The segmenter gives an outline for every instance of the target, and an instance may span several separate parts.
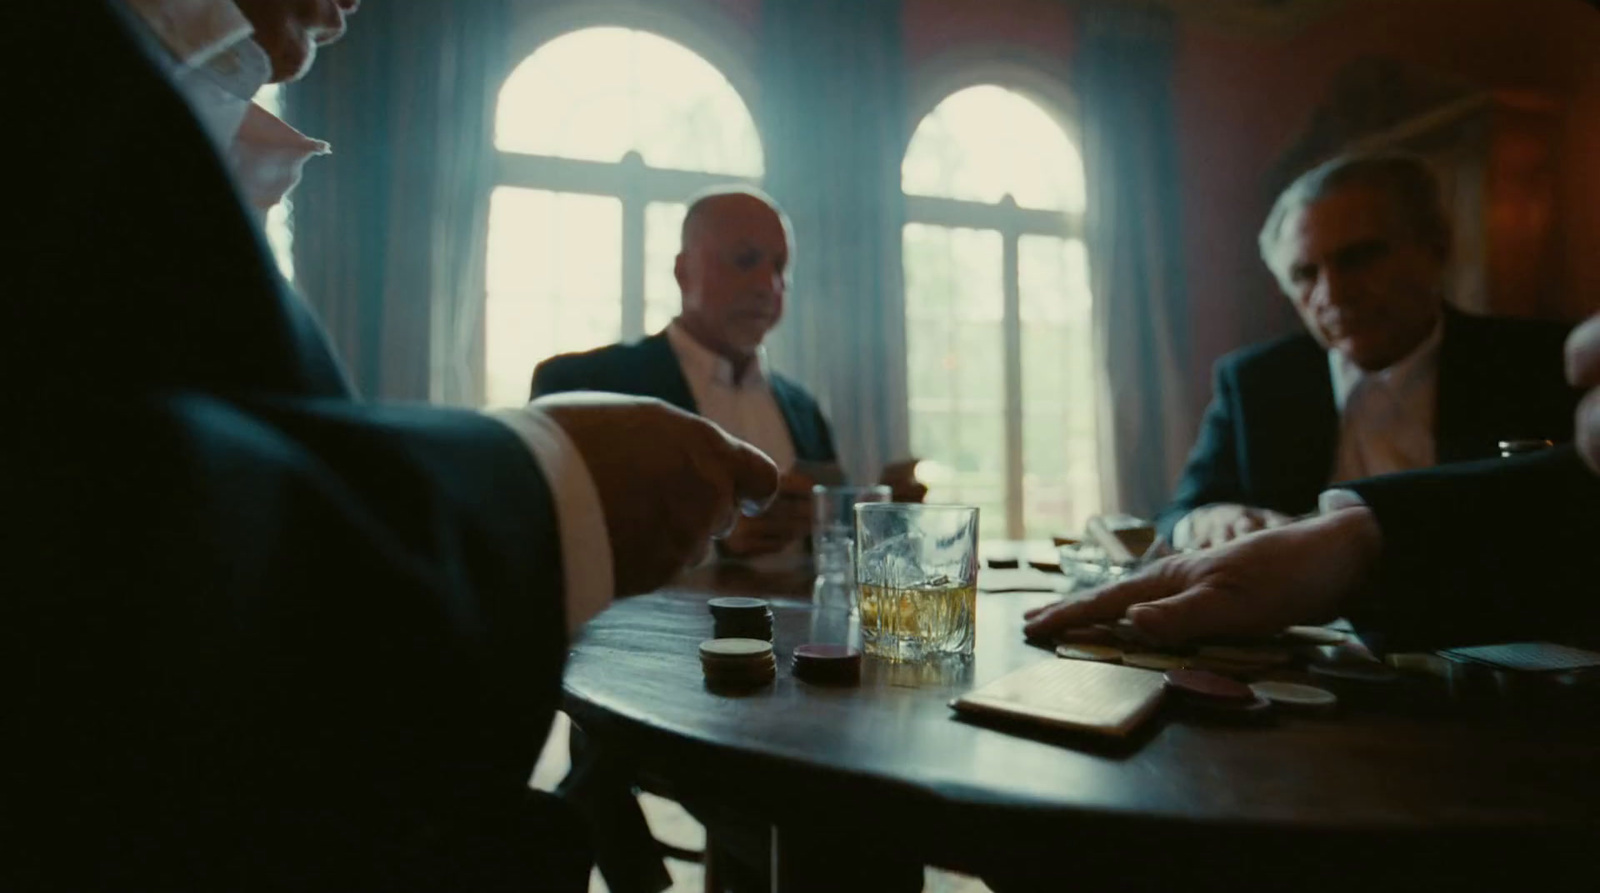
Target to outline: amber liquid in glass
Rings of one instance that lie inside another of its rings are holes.
[[[970,656],[975,642],[976,585],[956,586],[941,582],[910,588],[894,588],[869,584],[860,585],[860,627],[865,653],[893,660],[920,660],[944,656]]]

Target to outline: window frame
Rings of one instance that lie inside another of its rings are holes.
[[[716,69],[730,84],[755,123],[763,174],[761,178],[653,167],[632,149],[617,162],[604,162],[507,152],[490,143],[495,173],[490,192],[503,186],[619,199],[622,207],[621,340],[628,341],[643,337],[646,311],[645,228],[647,208],[651,203],[678,203],[705,188],[738,183],[760,186],[767,168],[767,146],[760,131],[755,78],[749,60],[755,59],[755,47],[747,34],[721,15],[671,3],[591,2],[563,4],[522,20],[513,33],[509,63],[495,97],[523,62],[549,43],[579,31],[606,26],[648,32],[682,46]],[[483,349],[480,381],[487,382],[488,354]]]
[[[1003,474],[1006,512],[1005,527],[1007,539],[1026,538],[1024,489],[1025,463],[1021,305],[1019,245],[1022,236],[1049,236],[1069,240],[1085,240],[1089,195],[1083,212],[1044,210],[1020,207],[1009,193],[995,203],[905,194],[905,223],[999,232],[1002,243],[1002,321],[1005,393],[1003,398],[1005,451]],[[950,96],[975,86],[996,86],[1021,94],[1042,109],[1075,146],[1082,146],[1081,131],[1076,123],[1077,104],[1055,64],[1041,60],[999,61],[991,57],[992,50],[983,47],[935,61],[919,78],[901,156],[903,160],[920,124]]]

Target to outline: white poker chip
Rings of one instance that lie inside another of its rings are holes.
[[[1056,652],[1057,656],[1068,659],[1102,662],[1113,662],[1120,661],[1124,656],[1124,651],[1113,646],[1089,644],[1062,644],[1057,647]]]
[[[1249,687],[1259,696],[1267,699],[1275,704],[1291,707],[1314,708],[1331,708],[1337,705],[1338,699],[1332,692],[1312,686],[1294,683],[1271,681],[1252,683]]]
[[[746,638],[721,638],[702,641],[698,649],[702,658],[759,659],[765,657],[770,659],[773,652],[772,643],[763,640]]]

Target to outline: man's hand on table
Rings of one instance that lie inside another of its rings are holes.
[[[776,497],[766,511],[758,515],[739,518],[730,533],[719,542],[722,555],[743,558],[774,553],[809,535],[812,521],[812,496],[813,480],[803,473],[791,471],[779,476]]]
[[[1577,409],[1575,423],[1575,443],[1579,452],[1592,469],[1600,474],[1600,315],[1596,315],[1573,331],[1566,344],[1566,371],[1569,382],[1575,387],[1589,390]]]
[[[763,453],[702,419],[655,399],[584,393],[541,398],[536,405],[560,426],[581,455],[597,490],[611,546],[616,594],[625,595],[651,591],[668,581],[704,549],[707,539],[732,527],[740,505],[753,512],[772,497],[778,485],[777,467]]]
[[[1060,631],[1128,617],[1139,633],[1157,644],[1175,644],[1198,638],[1227,635],[1252,636],[1273,634],[1292,624],[1325,622],[1339,615],[1341,603],[1362,588],[1381,551],[1381,536],[1375,517],[1366,507],[1351,507],[1260,533],[1216,548],[1171,556],[1156,562],[1130,578],[1083,597],[1027,612],[1025,631],[1030,638],[1051,639]]]
[[[1283,526],[1293,522],[1294,518],[1273,510],[1230,503],[1217,503],[1199,507],[1189,513],[1174,530],[1174,547],[1181,550],[1208,548],[1230,542],[1251,533]]]

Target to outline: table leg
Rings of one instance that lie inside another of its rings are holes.
[[[800,829],[778,826],[772,832],[772,893],[920,893],[923,887],[923,870],[921,865],[882,848],[870,848],[861,844],[858,839],[829,834],[810,828]]]

